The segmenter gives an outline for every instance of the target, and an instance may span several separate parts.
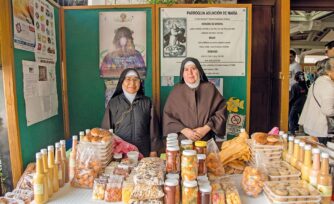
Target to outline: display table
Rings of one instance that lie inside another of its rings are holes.
[[[88,189],[74,188],[69,185],[71,184],[67,184],[62,188],[61,187],[60,191],[53,195],[51,199],[50,199],[48,203],[53,204],[80,204],[101,203],[108,203],[110,202],[96,201],[92,200],[92,189]],[[261,204],[270,203],[262,192],[257,198],[253,198],[246,195],[243,191],[241,187],[241,183],[242,175],[233,175],[231,177],[238,189],[242,203],[245,204]],[[118,202],[118,204],[120,204],[123,202]]]

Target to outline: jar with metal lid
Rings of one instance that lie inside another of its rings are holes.
[[[179,150],[181,149],[177,146],[168,146],[166,150],[166,172],[169,173],[179,173],[180,171],[180,155]]]
[[[206,159],[206,155],[204,154],[197,154],[198,164],[198,176],[202,176],[206,174],[207,173],[206,162],[205,163]]]
[[[182,204],[197,204],[198,194],[198,190],[197,181],[185,181],[183,182],[182,191]]]
[[[181,140],[181,151],[186,150],[193,150],[193,141],[191,140]]]
[[[205,141],[196,141],[195,144],[195,149],[197,152],[197,154],[206,154],[206,150],[207,142]]]
[[[164,190],[165,196],[164,198],[165,204],[175,204],[180,203],[180,191],[179,184],[178,180],[174,179],[166,179],[164,185]]]
[[[199,199],[199,204],[211,204],[211,195],[212,187],[209,185],[203,185],[199,186],[199,197],[198,201]]]
[[[191,181],[196,179],[198,174],[198,173],[197,154],[195,150],[184,150],[182,153],[181,170],[181,174],[182,180],[187,181]]]

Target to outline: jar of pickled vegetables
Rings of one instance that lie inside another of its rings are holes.
[[[178,180],[174,179],[166,179],[164,185],[164,190],[165,196],[164,198],[165,204],[176,204],[180,203],[180,193],[179,184]]]
[[[193,144],[192,140],[181,140],[181,152],[184,150],[193,150]]]
[[[92,199],[97,200],[104,200],[105,190],[106,186],[105,182],[104,182],[101,180],[97,178],[94,180],[93,193]]]
[[[195,149],[197,152],[197,154],[206,154],[206,152],[207,142],[205,141],[196,141],[195,144]]]
[[[180,150],[179,146],[169,146],[171,147],[167,147],[166,152],[166,172],[169,173],[179,173],[180,171],[180,155],[179,150]]]
[[[206,164],[205,159],[206,161],[206,155],[204,154],[197,154],[198,164],[198,176],[202,176],[206,174],[207,172]]]
[[[197,154],[195,150],[184,150],[182,154],[181,169],[181,176],[183,181],[191,181],[196,179],[197,178],[198,170],[197,158]]]
[[[183,182],[182,193],[182,204],[197,204],[198,194],[198,192],[197,181],[185,181]]]

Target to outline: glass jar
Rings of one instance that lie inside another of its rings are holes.
[[[180,203],[180,193],[179,184],[178,180],[174,179],[167,179],[165,180],[164,189],[165,196],[164,198],[165,204],[176,204]]]
[[[195,149],[197,152],[197,154],[206,154],[206,150],[207,142],[205,141],[196,141],[195,144]]]
[[[171,133],[167,134],[167,142],[168,140],[169,139],[173,139],[177,140],[178,138],[178,134],[176,133]]]
[[[183,182],[182,191],[182,204],[197,204],[198,195],[198,191],[197,182],[195,181],[185,181]]]
[[[205,163],[206,159],[206,155],[204,154],[197,154],[198,164],[198,176],[202,176],[206,174],[207,173],[206,162]]]
[[[97,178],[94,180],[93,193],[92,199],[97,200],[104,200],[105,190],[106,187],[105,182]]]
[[[177,140],[170,140],[172,141],[167,141],[166,145],[166,149],[168,147],[175,146],[179,146],[179,144]]]
[[[195,150],[184,150],[182,154],[181,170],[181,174],[182,180],[187,181],[191,181],[196,179],[198,173],[197,154]]]
[[[212,189],[210,185],[201,185],[199,188],[200,194],[199,192],[200,197],[199,195],[199,202],[200,200],[199,204],[211,204],[211,193]]]
[[[122,158],[122,154],[120,153],[115,153],[113,156],[113,160],[117,162],[121,162]]]
[[[180,171],[180,155],[179,150],[181,149],[177,146],[169,146],[171,147],[167,147],[166,152],[166,172],[169,173],[179,173]]]
[[[193,144],[192,140],[181,140],[181,151],[186,150],[193,150]]]

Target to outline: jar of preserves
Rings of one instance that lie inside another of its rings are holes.
[[[172,141],[167,141],[166,146],[166,147],[175,146],[179,146],[179,144],[177,140],[170,140]]]
[[[168,134],[167,135],[167,140],[170,139],[176,139],[177,141],[178,137],[178,134],[176,133],[170,133]]]
[[[205,141],[196,141],[195,144],[195,149],[197,152],[197,154],[206,154],[206,152],[207,142]]]
[[[205,163],[206,159],[206,155],[204,154],[197,154],[198,164],[198,176],[202,176],[206,174],[207,173],[206,162]]]
[[[198,170],[197,158],[197,154],[195,150],[184,150],[182,154],[181,169],[181,176],[183,181],[191,181],[196,179],[197,178]]]
[[[180,193],[179,184],[178,180],[174,179],[167,179],[165,180],[164,189],[165,196],[164,198],[165,204],[176,204],[180,203]]]
[[[179,173],[180,171],[180,155],[179,150],[180,150],[178,146],[169,146],[171,147],[167,147],[166,152],[166,172],[169,173]]]
[[[211,193],[212,189],[210,185],[203,185],[199,186],[199,192],[200,190],[199,197],[199,204],[211,204]]]
[[[192,140],[181,140],[181,151],[186,150],[193,150],[193,144]]]
[[[182,204],[197,204],[198,194],[198,192],[197,181],[185,181],[183,182],[182,193]]]

